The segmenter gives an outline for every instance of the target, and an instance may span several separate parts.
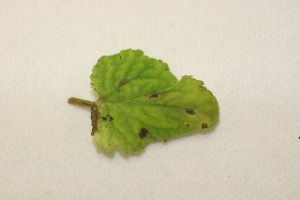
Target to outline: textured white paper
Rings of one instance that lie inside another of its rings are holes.
[[[100,199],[121,200],[158,199],[221,200],[232,199],[295,200],[300,198],[300,91],[300,2],[296,0],[206,1],[191,0],[179,1],[172,0],[150,1],[127,0],[113,1],[54,0],[48,1],[34,1],[0,0],[0,11],[0,194],[0,199],[7,200],[60,199]],[[97,98],[92,91],[89,78],[92,68],[100,56],[113,54],[127,48],[142,49],[146,55],[164,60],[178,78],[186,74],[202,80],[218,99],[220,107],[220,122],[214,131],[206,135],[197,134],[164,143],[150,144],[140,156],[124,158],[117,153],[113,158],[97,151],[90,135],[91,128],[90,111],[67,104],[67,97],[74,96],[92,100]]]

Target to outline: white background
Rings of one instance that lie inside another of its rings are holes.
[[[219,200],[230,199],[295,200],[300,198],[300,66],[300,0],[260,0],[242,1],[238,0],[216,1],[180,0],[140,1],[136,0],[102,1],[65,0],[35,1],[0,0],[0,181],[0,199],[7,200],[57,199],[112,199],[164,199]],[[149,145],[141,155],[124,158],[117,153],[112,158],[98,151],[93,143],[89,110],[69,105],[66,98],[74,96],[96,101],[89,79],[92,68],[100,56],[113,54],[127,48],[142,49],[146,55],[164,60],[178,78],[187,74],[202,80],[218,99],[220,107],[220,122],[215,130],[205,135],[197,134],[168,142]]]

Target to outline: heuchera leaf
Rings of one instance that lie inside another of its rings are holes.
[[[94,67],[91,77],[91,84],[98,94],[100,98],[95,102],[89,102],[85,103],[91,105],[92,115],[92,135],[94,135],[97,145],[107,151],[112,152],[116,148],[123,153],[138,152],[142,151],[146,145],[154,141],[166,140],[172,137],[198,129],[203,129],[212,127],[217,123],[219,112],[217,100],[209,90],[204,87],[204,83],[189,76],[183,76],[179,82],[170,71],[167,64],[162,61],[144,55],[141,50],[124,50],[117,54],[109,56],[102,56]]]

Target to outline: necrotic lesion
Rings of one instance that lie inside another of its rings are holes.
[[[139,137],[142,138],[146,137],[147,136],[149,132],[148,133],[148,129],[144,128],[141,128],[140,132],[139,133]]]
[[[194,115],[195,113],[195,111],[190,109],[186,109],[186,113],[191,114],[189,115]]]
[[[97,121],[99,116],[98,109],[96,104],[92,104],[91,109],[91,116],[92,126],[92,130],[91,135],[95,135],[94,134],[97,130]]]

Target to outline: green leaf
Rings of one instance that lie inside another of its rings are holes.
[[[92,105],[92,123],[93,127],[92,134],[95,138],[98,146],[109,152],[119,149],[122,153],[139,152],[144,149],[146,145],[154,141],[166,140],[172,137],[198,129],[210,128],[216,124],[218,120],[218,104],[216,99],[209,90],[204,87],[204,83],[189,76],[183,76],[179,82],[170,71],[167,64],[162,61],[144,55],[142,51],[138,50],[124,50],[117,54],[109,56],[102,56],[94,67],[91,77],[91,84],[99,95],[99,99],[95,102],[83,101],[80,103]]]

